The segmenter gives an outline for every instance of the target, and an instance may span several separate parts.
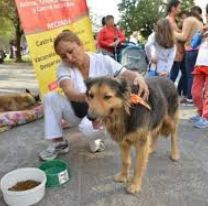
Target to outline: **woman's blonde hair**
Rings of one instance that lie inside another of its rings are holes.
[[[73,32],[69,30],[65,30],[63,31],[55,38],[54,43],[54,48],[57,54],[57,50],[56,50],[58,45],[60,41],[73,42],[77,43],[78,45],[82,45],[82,43],[79,37]]]
[[[172,48],[174,46],[175,42],[173,31],[170,24],[169,20],[165,18],[163,18],[158,21],[157,22],[155,26],[155,35],[156,41],[161,47],[168,48]]]

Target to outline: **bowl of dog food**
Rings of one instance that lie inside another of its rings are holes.
[[[65,161],[61,160],[50,160],[52,161],[47,161],[43,163],[39,166],[39,170],[40,169],[45,172],[47,177],[47,181],[46,186],[49,187],[55,187],[60,186],[66,183],[71,179],[71,175],[70,171],[69,166]]]
[[[27,206],[32,205],[37,203],[43,198],[45,194],[46,184],[46,177],[45,173],[41,170],[37,168],[21,168],[12,171],[4,175],[1,180],[0,185],[3,196],[5,203],[11,206]]]

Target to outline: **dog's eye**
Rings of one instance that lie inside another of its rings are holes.
[[[92,98],[93,100],[94,96],[93,94],[89,94],[88,96],[91,100]]]
[[[105,100],[108,100],[113,97],[109,95],[106,95],[103,97]]]

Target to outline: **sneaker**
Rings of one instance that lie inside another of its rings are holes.
[[[182,106],[193,107],[194,106],[193,101],[192,99],[182,99],[184,100],[180,100],[182,101],[180,102]]]
[[[91,152],[93,153],[97,152],[101,152],[105,150],[105,146],[104,141],[100,139],[95,139],[97,140],[90,140],[89,143],[89,147]]]
[[[190,118],[191,121],[195,123],[196,122],[200,120],[201,118],[201,116],[197,115],[193,116]]]
[[[180,104],[184,104],[187,103],[187,98],[184,97],[180,99]]]
[[[53,160],[60,154],[64,154],[68,152],[69,152],[69,148],[68,141],[66,140],[65,140],[58,142],[54,142],[50,145],[49,145],[47,149],[39,153],[39,156],[41,160],[46,161]]]
[[[201,129],[208,128],[208,120],[202,117],[201,117],[199,121],[198,119],[198,121],[194,123],[194,127]]]

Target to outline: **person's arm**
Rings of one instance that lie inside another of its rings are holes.
[[[98,44],[102,47],[110,47],[112,46],[108,43],[110,42],[105,41],[104,38],[105,33],[103,29],[99,32],[98,37]]]
[[[145,51],[149,61],[151,62],[149,63],[157,63],[157,52],[155,46],[155,35],[153,32],[148,38],[148,40],[146,44],[145,45]]]
[[[187,41],[191,32],[192,27],[192,23],[191,19],[188,18],[184,20],[182,28],[182,32],[180,33],[178,32],[174,32],[174,34],[177,40],[183,41]]]
[[[176,53],[176,46],[175,46],[171,49],[170,54],[168,60],[167,67],[167,71],[169,74],[172,67],[173,63],[175,59]]]
[[[124,78],[129,81],[131,81],[134,85],[138,85],[139,89],[138,94],[139,95],[145,99],[148,99],[149,93],[148,87],[145,81],[143,76],[137,72],[129,70],[116,61],[110,57],[106,55],[103,55],[103,59],[102,62],[105,66],[106,72],[110,75],[116,78],[118,77],[123,78]]]
[[[140,96],[144,98],[142,99],[148,99],[149,94],[149,90],[147,85],[143,76],[137,72],[129,70],[126,69],[122,74],[119,75],[129,81],[133,82],[134,85],[138,85],[139,89],[138,94]]]
[[[61,87],[63,91],[66,96],[70,101],[83,102],[85,101],[85,94],[83,93],[78,92],[74,87],[73,80],[73,76],[71,72],[71,70],[69,66],[62,62],[62,63],[59,64],[57,68],[57,79],[60,89]]]
[[[122,43],[126,41],[126,38],[124,32],[120,30],[116,31],[118,32],[118,35],[119,43]]]
[[[85,93],[81,93],[74,88],[73,81],[70,79],[65,79],[61,81],[60,81],[59,85],[62,89],[67,98],[71,101],[80,102],[85,102],[85,98],[86,99]]]

